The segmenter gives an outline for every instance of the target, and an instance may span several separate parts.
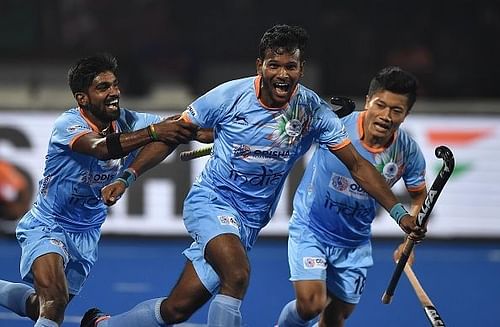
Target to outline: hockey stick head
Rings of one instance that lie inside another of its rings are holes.
[[[439,146],[435,149],[435,154],[437,158],[443,159],[443,164],[444,166],[442,171],[451,175],[451,174],[454,169],[455,162],[453,154],[451,150],[447,147],[443,145]]]
[[[334,108],[334,112],[338,115],[339,119],[348,115],[354,111],[356,106],[354,101],[351,99],[347,97],[341,96],[334,96],[330,99],[330,103],[341,108],[335,109]]]

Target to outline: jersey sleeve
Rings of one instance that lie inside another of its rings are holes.
[[[227,90],[224,84],[215,88],[198,98],[192,103],[191,103],[183,114],[183,116],[193,123],[203,128],[213,128],[223,120],[227,112],[229,106],[228,103],[232,98],[232,94]]]
[[[425,179],[426,165],[424,157],[417,143],[412,140],[409,145],[408,156],[406,159],[406,168],[403,177],[404,182],[408,191],[416,191],[420,190],[424,188],[426,184]]]
[[[141,112],[133,111],[125,109],[122,109],[122,113],[120,119],[118,123],[120,126],[122,132],[132,132],[146,127],[152,124],[158,123],[164,119],[163,117],[156,114]]]
[[[335,114],[327,103],[322,100],[320,104],[320,109],[317,111],[315,120],[318,125],[315,127],[319,130],[318,139],[318,143],[323,146],[324,145],[328,147],[329,149],[334,151],[339,149],[343,147],[351,142],[348,136],[348,134],[343,124],[336,114]]]
[[[92,132],[92,128],[85,122],[85,120],[78,115],[74,115],[69,113],[65,113],[57,118],[54,124],[54,128],[52,133],[51,142],[56,145],[68,146],[71,147],[74,142],[80,137],[88,133]]]

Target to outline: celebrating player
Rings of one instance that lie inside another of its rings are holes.
[[[195,242],[183,253],[188,259],[180,278],[168,297],[148,300],[138,305],[130,311],[109,318],[96,308],[88,310],[81,322],[84,327],[121,326],[163,326],[185,321],[199,308],[214,296],[209,308],[208,326],[241,326],[240,306],[249,282],[250,268],[247,253],[252,247],[260,231],[271,220],[286,178],[294,163],[316,142],[333,152],[347,167],[358,183],[378,200],[384,208],[392,212],[406,232],[417,238],[423,237],[423,231],[416,226],[414,217],[410,216],[399,203],[377,170],[366,160],[361,157],[352,145],[342,124],[329,105],[315,93],[298,83],[304,71],[305,49],[308,36],[304,28],[285,25],[277,25],[266,31],[261,39],[258,58],[256,62],[257,75],[227,82],[213,89],[193,102],[184,113],[183,117],[201,127],[214,129],[214,144],[213,153],[202,172],[193,185],[184,203],[184,224]],[[115,181],[103,190],[103,197],[117,199],[125,190],[125,184]],[[132,163],[131,167],[143,170],[140,164]]]
[[[118,179],[127,184],[132,183],[140,172],[126,167],[136,155],[136,150],[147,144],[143,150],[154,149],[162,154],[161,160],[180,143],[186,143],[196,135],[197,127],[190,123],[177,120],[164,120],[156,115],[141,113],[119,108],[120,90],[118,84],[116,59],[108,54],[79,59],[69,71],[69,84],[78,106],[68,110],[58,117],[50,138],[43,177],[39,184],[39,190],[36,201],[32,207],[18,223],[16,234],[22,249],[20,270],[23,280],[33,284],[34,288],[22,283],[13,283],[0,280],[0,304],[18,314],[33,319],[37,327],[55,327],[61,325],[67,304],[80,290],[97,258],[97,247],[101,226],[106,217],[107,207],[101,200],[101,188],[122,172]]]
[[[320,314],[319,326],[344,326],[344,322],[350,315],[359,301],[364,288],[368,269],[373,264],[370,239],[372,222],[376,214],[376,201],[346,168],[342,162],[324,145],[320,145],[315,151],[296,193],[293,203],[294,208],[289,227],[288,253],[291,276],[297,298],[284,307],[279,318],[278,327],[309,326],[309,321]],[[402,178],[412,200],[411,212],[416,215],[426,197],[425,162],[419,146],[400,126],[408,115],[416,99],[417,81],[413,75],[397,67],[386,67],[377,73],[370,83],[364,111],[351,114],[342,119],[353,145],[362,156],[372,163],[391,187]]]

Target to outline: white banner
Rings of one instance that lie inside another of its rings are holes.
[[[479,117],[462,115],[440,116],[411,114],[403,125],[413,136],[421,146],[427,161],[427,181],[429,188],[443,162],[434,156],[434,149],[440,145],[446,145],[453,151],[456,161],[455,171],[442,193],[433,211],[428,229],[428,237],[500,237],[500,126],[500,116]],[[202,158],[187,162],[180,162],[177,151],[157,167],[143,176],[139,180],[110,212],[109,217],[103,227],[104,233],[154,235],[186,235],[182,220],[182,201],[192,181],[202,168],[206,159]],[[56,114],[52,112],[44,114],[37,112],[0,112],[0,158],[8,159],[28,173],[36,190],[41,175],[49,137]],[[264,229],[263,234],[272,235],[286,235],[288,218],[291,211],[291,201],[294,189],[301,177],[304,160],[289,178],[278,209],[270,224]],[[373,236],[392,236],[403,235],[400,230],[384,211],[381,210],[373,225]],[[402,185],[398,183],[393,190],[406,203],[410,202]],[[198,143],[192,147],[201,147]]]

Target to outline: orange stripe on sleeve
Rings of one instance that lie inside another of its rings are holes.
[[[182,116],[178,119],[185,121],[186,122],[192,123],[192,122],[189,116],[188,115],[187,111],[185,111],[180,115]]]
[[[340,143],[333,146],[328,145],[328,148],[332,151],[338,150],[346,146],[351,143],[351,140],[349,139],[345,139],[344,141]]]
[[[89,134],[87,133],[91,133],[91,131],[85,131],[78,134],[70,141],[69,146],[72,150],[73,145],[77,140],[83,136]]]
[[[424,181],[424,183],[418,186],[414,186],[410,187],[406,186],[407,190],[411,192],[415,192],[420,191],[426,188],[426,184]]]

